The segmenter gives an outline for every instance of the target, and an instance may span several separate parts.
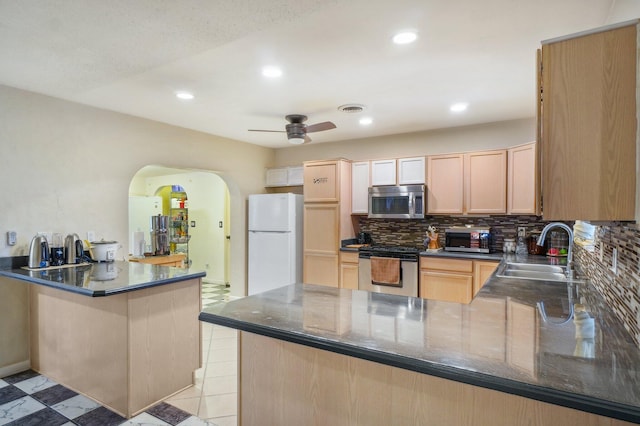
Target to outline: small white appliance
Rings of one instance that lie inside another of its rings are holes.
[[[283,286],[302,282],[303,202],[303,195],[289,193],[281,194],[256,194],[248,196],[248,295],[259,293]]]

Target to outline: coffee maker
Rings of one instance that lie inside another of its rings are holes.
[[[150,233],[151,251],[154,255],[168,255],[170,251],[167,231],[168,229],[168,216],[164,216],[159,214],[156,216],[151,216],[151,229]]]

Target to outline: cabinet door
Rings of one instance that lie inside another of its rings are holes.
[[[498,266],[499,262],[485,261],[473,261],[474,280],[473,283],[473,295],[475,296]]]
[[[425,157],[416,157],[414,158],[404,158],[398,159],[398,185],[421,184],[425,184]]]
[[[377,160],[371,161],[371,166],[372,170],[371,177],[371,183],[373,186],[392,185],[396,185],[396,159],[390,160]]]
[[[425,270],[421,270],[420,277],[420,297],[428,299],[461,303],[467,304],[472,300],[473,278],[473,274],[455,273],[450,273],[441,271]]]
[[[308,203],[304,205],[304,227],[303,246],[305,252],[312,251],[316,253],[338,255],[340,245],[339,236],[339,205],[335,203]]]
[[[634,220],[636,201],[636,159],[637,115],[636,94],[637,29],[635,23],[629,26],[550,43],[542,46],[542,175],[543,215],[545,220]]]
[[[358,264],[350,263],[340,263],[340,287],[350,289],[358,289],[358,276],[359,272],[358,268]]]
[[[339,176],[340,168],[338,162],[315,162],[304,164],[304,202],[336,202],[340,201],[340,181]]]
[[[369,161],[365,162],[360,162],[352,163],[352,213],[368,213],[368,189],[370,184]]]
[[[532,143],[508,149],[508,161],[507,214],[514,214],[533,215],[538,214],[538,199],[539,195],[537,185],[537,178],[536,143]]]
[[[465,181],[465,200],[466,212],[470,214],[506,214],[507,162],[507,155],[506,150],[497,150],[499,151],[475,152],[465,154],[465,163],[464,167]]]
[[[333,287],[339,287],[339,274],[338,255],[324,254],[309,252],[305,252],[303,258],[303,282],[307,284],[312,284],[323,285]]]
[[[271,169],[267,169],[266,172],[265,187],[279,186],[286,186],[288,181],[288,172],[287,168],[275,168]]]
[[[303,270],[303,281],[307,283],[339,287],[339,205],[335,203],[306,203],[304,207]]]
[[[303,167],[302,166],[298,167],[287,167],[287,184],[290,186],[299,186],[303,185],[304,181],[303,176]]]
[[[427,212],[430,214],[462,214],[464,210],[464,189],[463,168],[464,162],[462,154],[452,154],[448,155],[427,156],[427,190],[428,194],[427,199]]]

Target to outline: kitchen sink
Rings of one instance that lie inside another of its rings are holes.
[[[502,278],[513,278],[534,280],[567,282],[570,281],[579,281],[575,279],[568,279],[566,275],[566,267],[557,265],[540,264],[532,263],[504,262],[499,268],[495,275]]]

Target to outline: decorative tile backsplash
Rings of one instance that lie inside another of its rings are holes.
[[[591,280],[629,332],[638,346],[640,345],[640,225],[631,223],[616,223],[608,225],[598,226],[596,234],[596,249],[591,253],[574,244],[574,262],[577,268]],[[444,216],[427,217],[423,220],[404,220],[370,219],[362,215],[358,220],[361,231],[371,233],[374,244],[405,245],[424,248],[423,243],[428,226],[433,225],[438,229],[440,245],[444,246],[444,229],[448,227],[469,225],[476,226],[490,226],[494,237],[490,247],[492,251],[501,252],[504,237],[516,237],[517,226],[525,226],[528,233],[535,230],[540,232],[548,222],[537,216],[448,217]],[[613,248],[618,248],[617,275],[610,271]],[[602,246],[602,261],[600,261],[600,242]],[[571,227],[574,223],[567,222]]]
[[[515,238],[519,226],[527,227],[527,234],[532,231],[541,231],[546,223],[536,216],[510,216],[462,217],[436,216],[427,217],[423,220],[414,220],[370,219],[363,216],[359,218],[360,231],[371,233],[374,243],[385,245],[399,245],[414,246],[422,249],[426,231],[429,226],[435,226],[438,231],[438,238],[440,245],[444,247],[444,230],[449,227],[470,225],[475,226],[492,227],[493,239],[489,248],[495,252],[501,252],[504,238]]]
[[[640,228],[638,224],[625,223],[597,227],[594,253],[575,245],[575,262],[583,273],[587,275],[603,296],[616,315],[623,323],[638,346],[640,346],[640,271],[639,267],[640,257]],[[617,248],[617,273],[611,271],[614,248]],[[601,253],[602,246],[602,262],[600,259]]]

